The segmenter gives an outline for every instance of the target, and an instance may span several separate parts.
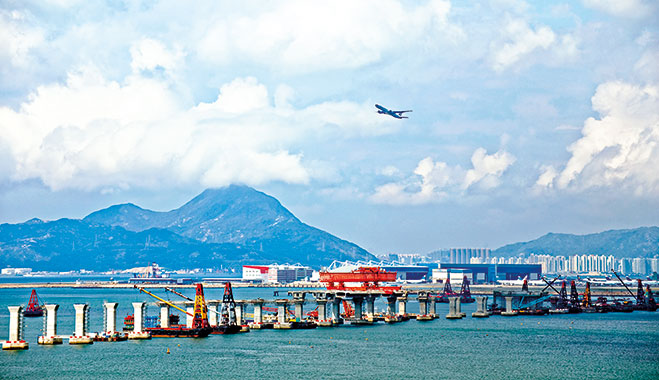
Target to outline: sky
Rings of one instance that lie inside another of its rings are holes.
[[[34,217],[51,220],[63,217],[80,218],[97,209],[128,202],[159,211],[175,209],[205,189],[243,183],[274,196],[304,222],[356,243],[373,253],[425,253],[446,247],[497,247],[554,232],[585,234],[612,229],[659,225],[659,6],[655,1],[635,0],[531,1],[499,0],[476,2],[378,0],[317,2],[305,1],[164,1],[4,0],[0,5],[0,223],[19,223]],[[408,119],[399,120],[376,113],[375,102],[391,109],[412,109]]]

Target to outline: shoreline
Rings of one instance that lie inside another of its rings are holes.
[[[108,281],[100,281],[98,282],[81,283],[61,282],[35,283],[0,283],[0,289],[64,288],[77,289],[128,289],[133,288],[137,285],[144,288],[149,288],[160,289],[167,287],[174,288],[194,288],[196,284],[138,284],[116,283]],[[325,287],[319,283],[266,284],[253,284],[236,282],[232,282],[232,287],[237,288],[292,288],[296,289],[311,288],[316,288],[321,289]],[[495,285],[470,285],[471,293],[475,295],[492,295],[494,291],[517,291],[521,292],[521,286]],[[615,287],[591,287],[591,296],[609,296],[632,297],[623,286],[617,286]],[[401,286],[403,291],[414,292],[422,291],[439,292],[443,291],[443,284],[405,284]],[[202,282],[205,288],[224,288],[224,282]],[[540,292],[544,287],[540,286],[529,286],[531,292]],[[583,291],[583,287],[579,287],[580,291]],[[551,288],[547,290],[551,293]]]

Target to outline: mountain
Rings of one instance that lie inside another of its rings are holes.
[[[0,224],[0,266],[31,267],[35,270],[56,270],[60,271],[83,268],[93,270],[121,269],[147,265],[152,261],[169,268],[236,267],[246,263],[299,263],[315,266],[326,265],[335,260],[369,260],[375,258],[371,254],[354,244],[303,223],[274,198],[247,186],[231,186],[221,189],[208,189],[181,207],[167,212],[151,211],[129,203],[112,206],[92,213],[81,220],[67,219],[45,222],[36,218],[20,224]]]
[[[549,233],[535,240],[506,245],[493,251],[494,256],[512,256],[522,253],[530,253],[560,256],[568,256],[578,254],[614,255],[619,258],[628,257],[650,257],[659,254],[659,227],[641,227],[636,229],[612,230],[598,233],[583,235]]]

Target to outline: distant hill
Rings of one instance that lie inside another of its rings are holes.
[[[659,227],[641,227],[636,229],[616,230],[611,230],[599,233],[583,235],[549,233],[537,239],[531,241],[506,245],[493,251],[494,256],[512,256],[522,253],[544,254],[558,256],[568,256],[578,254],[614,255],[618,258],[629,257],[651,257],[659,253]]]
[[[367,260],[375,258],[371,254],[354,244],[303,223],[274,198],[247,186],[231,186],[221,189],[209,189],[179,208],[168,212],[158,212],[144,209],[132,204],[115,205],[92,213],[81,220],[63,219],[47,222],[34,219],[22,224],[0,224],[0,266],[26,266],[38,270],[67,270],[83,268],[93,270],[120,269],[148,265],[151,261],[168,268],[218,267],[223,266],[237,267],[245,263],[299,263],[316,266],[329,264],[334,260]]]

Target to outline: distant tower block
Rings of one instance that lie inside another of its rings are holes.
[[[150,334],[144,331],[144,318],[146,314],[146,302],[135,302],[132,303],[134,310],[134,326],[133,331],[129,332],[128,339],[150,339]]]
[[[449,312],[446,316],[447,319],[459,319],[463,318],[463,317],[462,313],[458,311],[458,305],[457,307],[458,297],[449,297]]]
[[[57,336],[57,311],[60,305],[56,304],[44,304],[45,312],[44,318],[45,322],[44,335],[38,337],[38,344],[48,345],[63,344],[63,338]]]
[[[89,306],[88,304],[74,304],[75,314],[75,331],[74,335],[69,337],[69,344],[92,344],[93,340],[87,333],[88,316]]]
[[[8,308],[10,313],[9,334],[9,340],[3,342],[2,347],[3,350],[20,350],[29,348],[28,342],[24,341],[22,335],[23,331],[23,327],[22,306],[9,306]]]
[[[473,313],[472,312],[472,317],[480,318],[484,318],[489,317],[489,314],[487,310],[487,301],[488,297],[476,297],[477,311]]]
[[[106,320],[105,333],[112,334],[116,332],[116,312],[118,304],[116,303],[104,303],[104,307],[106,312]]]

